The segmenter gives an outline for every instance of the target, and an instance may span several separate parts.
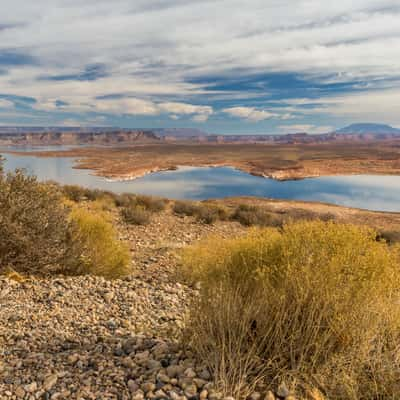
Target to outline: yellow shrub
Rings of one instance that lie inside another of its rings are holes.
[[[86,210],[82,208],[74,208],[71,213],[71,218],[77,227],[74,239],[82,244],[84,248],[84,255],[82,259],[82,269],[81,273],[88,273],[103,276],[109,278],[117,278],[125,275],[129,273],[130,256],[128,247],[117,239],[117,235],[112,225],[102,213]]]
[[[376,240],[376,232],[366,228],[329,222],[313,221],[286,225],[281,231],[274,228],[254,230],[246,237],[230,240],[212,239],[194,246],[183,254],[184,274],[188,279],[202,281],[200,297],[193,302],[188,327],[188,337],[200,357],[204,357],[225,392],[244,398],[261,379],[268,383],[283,380],[297,383],[299,390],[317,386],[330,399],[351,399],[400,398],[400,350],[397,342],[400,337],[400,277],[398,251]]]

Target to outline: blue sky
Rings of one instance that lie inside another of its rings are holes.
[[[400,5],[398,0],[338,0],[331,2],[312,0],[208,0],[200,1],[184,0],[34,0],[14,0],[3,7],[0,16],[0,125],[118,126],[132,128],[173,127],[194,127],[214,133],[284,133],[306,131],[310,133],[327,132],[354,122],[381,122],[400,127]]]

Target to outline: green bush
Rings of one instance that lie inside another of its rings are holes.
[[[130,206],[122,208],[120,213],[125,223],[129,224],[138,225],[145,225],[149,223],[151,218],[151,216],[150,212],[143,207],[135,204]]]
[[[128,274],[130,271],[130,255],[128,247],[117,238],[117,234],[113,226],[101,213],[90,211],[77,207],[72,210],[71,215],[71,220],[76,224],[77,228],[73,238],[75,242],[80,243],[83,247],[83,254],[81,258],[80,268],[77,272],[81,274],[90,274],[102,276],[109,278],[118,278]]]
[[[282,218],[275,214],[267,211],[259,207],[255,206],[251,206],[243,204],[238,206],[232,215],[231,219],[239,222],[245,226],[254,226],[254,225],[267,227],[268,226],[276,227],[282,225]]]
[[[194,352],[205,361],[214,373],[216,381],[223,391],[243,399],[261,382],[267,385],[285,382],[304,397],[309,390],[318,390],[329,399],[400,399],[400,292],[399,248],[389,248],[385,242],[376,240],[376,233],[367,228],[321,221],[304,221],[284,226],[281,230],[271,228],[252,230],[248,236],[230,240],[212,238],[189,249],[183,255],[184,274],[190,281],[201,281],[200,295],[193,302],[187,327],[187,338]]]
[[[74,227],[68,218],[68,211],[62,204],[58,186],[39,183],[35,177],[25,176],[20,170],[6,175],[0,174],[0,270],[10,268],[20,273],[27,274],[72,273],[77,267],[81,252],[80,245],[72,240]]]

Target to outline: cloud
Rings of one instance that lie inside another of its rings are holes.
[[[318,126],[307,124],[295,124],[293,125],[279,125],[278,128],[282,133],[287,134],[303,133],[314,134],[320,134],[332,132],[335,129],[331,126]]]
[[[242,0],[194,1],[138,0],[94,1],[58,0],[56,8],[51,0],[13,0],[0,14],[0,87],[2,92],[21,97],[37,98],[36,112],[54,114],[68,109],[79,117],[91,112],[124,115],[160,116],[169,120],[172,115],[215,123],[214,114],[224,115],[228,124],[231,116],[263,125],[272,124],[275,119],[291,119],[302,116],[307,124],[317,124],[312,119],[324,113],[333,120],[363,116],[376,120],[398,121],[393,105],[379,102],[398,98],[396,94],[385,93],[382,97],[376,90],[400,93],[400,8],[398,0],[341,0],[323,3],[319,0],[247,1],[244,9]],[[306,98],[323,103],[309,108],[300,104],[281,104],[279,109],[268,106],[268,100],[289,100],[294,97]],[[284,81],[291,74],[303,78],[284,87]],[[231,81],[232,85],[215,84],[218,76]],[[105,97],[120,94],[122,99],[106,102]],[[60,108],[57,99],[69,104]],[[291,88],[296,83],[296,94]],[[287,75],[272,76],[279,72]],[[175,29],[165,29],[166,24]]]
[[[252,122],[257,122],[268,119],[279,116],[277,114],[271,113],[265,110],[258,110],[254,108],[250,107],[231,107],[233,108],[228,108],[221,110],[225,113],[231,116],[248,120]]]
[[[31,65],[36,63],[35,59],[30,54],[21,52],[13,49],[0,49],[0,65],[5,66],[16,66]]]
[[[9,108],[14,107],[14,103],[6,99],[4,99],[0,98],[0,108]]]

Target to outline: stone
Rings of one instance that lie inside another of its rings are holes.
[[[290,392],[285,383],[286,382],[282,382],[279,386],[277,390],[277,395],[280,397],[287,398],[285,397],[289,396]]]
[[[103,296],[104,300],[108,303],[109,303],[113,300],[114,296],[114,293],[112,292],[106,292]]]
[[[42,389],[46,391],[47,391],[51,390],[56,383],[57,383],[58,377],[56,374],[55,374],[48,376],[44,381],[43,386],[42,384]]]
[[[192,369],[194,368],[189,368],[184,371],[184,375],[189,378],[193,378],[197,376],[196,372]]]
[[[130,379],[131,380],[128,380],[127,384],[128,388],[131,393],[135,393],[139,390],[139,386],[134,380]]]
[[[145,396],[144,398],[144,393],[140,390],[138,391],[132,395],[132,400],[144,400]]]
[[[156,389],[156,385],[154,383],[150,382],[146,382],[141,385],[141,388],[146,394],[155,390]]]
[[[203,369],[198,375],[201,379],[203,379],[207,381],[211,379],[211,375],[208,371],[207,369]]]
[[[172,400],[181,400],[181,396],[177,393],[175,391],[171,390],[168,394],[169,394],[169,398]]]
[[[168,377],[172,378],[176,378],[177,376],[183,372],[183,368],[181,366],[177,365],[171,365],[166,368],[166,372],[168,376]]]
[[[273,392],[269,391],[266,394],[266,395],[264,399],[265,400],[275,400],[275,394],[274,396]]]
[[[154,394],[155,394],[155,398],[158,399],[166,399],[167,397],[166,393],[161,389],[157,390]]]
[[[203,389],[200,393],[200,396],[199,396],[201,400],[207,399],[208,395],[208,391]]]
[[[197,393],[197,387],[193,384],[189,385],[184,389],[184,394],[189,398],[194,397]]]
[[[72,365],[76,363],[79,359],[79,355],[77,354],[73,354],[69,355],[67,359],[69,364],[73,364]]]
[[[24,390],[29,393],[33,393],[37,390],[38,386],[36,382],[33,382],[24,386]]]
[[[15,389],[15,394],[17,397],[18,398],[24,398],[25,394],[25,390],[21,387],[17,387],[16,391]]]
[[[122,350],[128,355],[134,352],[136,344],[136,339],[134,338],[129,338],[122,343]]]

